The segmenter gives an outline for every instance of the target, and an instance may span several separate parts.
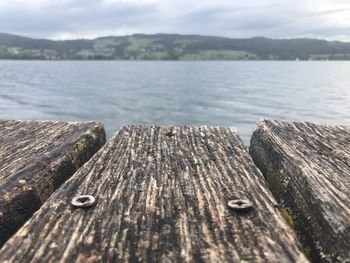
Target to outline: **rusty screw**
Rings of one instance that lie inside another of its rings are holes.
[[[252,202],[246,199],[233,199],[235,200],[231,200],[228,202],[228,206],[234,210],[238,212],[246,212],[252,209],[253,205]]]
[[[79,195],[81,196],[77,196],[72,199],[71,204],[75,207],[83,208],[90,207],[95,203],[95,197],[94,197],[90,195]]]

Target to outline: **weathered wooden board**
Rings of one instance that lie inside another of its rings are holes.
[[[306,262],[304,254],[300,252],[294,233],[283,219],[275,205],[275,201],[268,189],[262,175],[255,166],[236,133],[230,128],[127,126],[121,129],[103,148],[56,192],[50,198],[42,207],[4,246],[0,253],[0,261],[37,262],[118,262],[122,261],[189,262]],[[249,199],[253,204],[253,209],[246,213],[233,212],[227,205],[228,200],[236,198]],[[96,199],[95,206],[83,209],[73,207],[70,203],[73,197],[82,194],[93,195]]]
[[[45,121],[20,121],[0,120],[0,246],[35,212],[48,197],[82,165],[105,143],[105,132],[103,126],[97,123],[76,123]]]
[[[294,218],[294,224],[305,247],[315,262],[324,261],[339,262],[350,262],[350,127],[340,126],[335,127],[318,125],[310,123],[275,121],[262,121],[252,136],[250,151],[255,162],[267,179],[272,190],[282,206],[289,212],[291,223]]]

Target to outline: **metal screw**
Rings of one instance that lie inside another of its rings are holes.
[[[23,185],[27,183],[27,181],[23,179],[22,179],[17,182],[22,185]]]
[[[171,137],[175,136],[176,132],[177,131],[173,128],[169,128],[171,129],[166,130],[165,134],[167,137]]]
[[[85,208],[88,207],[92,206],[95,202],[95,197],[94,197],[90,195],[79,195],[81,196],[77,196],[72,199],[71,204],[75,207]]]
[[[165,134],[167,137],[171,137],[175,136],[175,132],[171,131],[170,131]]]
[[[233,199],[235,200],[231,200],[228,202],[228,206],[234,210],[238,212],[246,212],[253,208],[253,203],[246,199]]]

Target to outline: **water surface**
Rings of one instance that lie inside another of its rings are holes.
[[[350,62],[146,62],[82,61],[0,61],[0,118],[11,119],[43,119],[81,121],[96,120],[104,123],[109,137],[124,124],[134,123],[147,124],[162,124],[232,126],[237,128],[244,142],[248,145],[250,136],[258,120],[263,118],[310,121],[326,124],[350,124]]]

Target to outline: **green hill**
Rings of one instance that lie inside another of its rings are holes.
[[[245,39],[234,39],[219,37],[191,35],[163,34],[146,35],[142,34],[137,34],[129,36],[112,37],[102,37],[91,40],[75,40],[57,41],[42,39],[36,39],[8,34],[0,33],[0,59],[56,59],[60,60],[69,59],[99,59],[122,60],[293,60],[297,59],[304,60],[350,60],[350,43],[335,41],[330,41],[311,39],[271,39],[260,37]]]

